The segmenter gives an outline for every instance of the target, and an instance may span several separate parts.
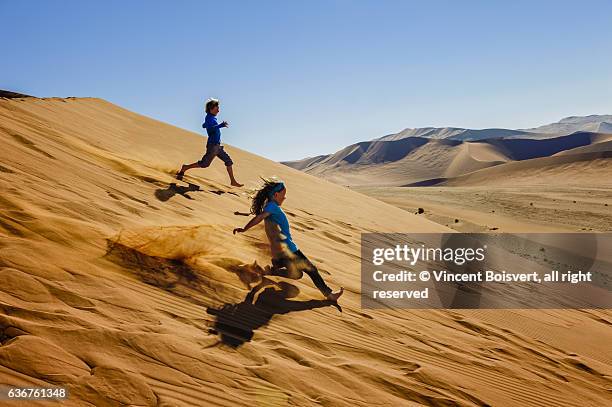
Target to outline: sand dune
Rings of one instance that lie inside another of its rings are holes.
[[[501,165],[472,172],[452,178],[436,178],[406,185],[407,186],[475,186],[492,185],[503,186],[526,185],[559,185],[576,186],[585,185],[607,187],[612,186],[612,151],[607,150],[599,151],[597,145],[588,148],[596,151],[568,154],[561,154],[553,156],[506,163]]]
[[[479,170],[513,161],[519,161],[555,155],[563,152],[598,151],[606,148],[612,135],[599,133],[579,132],[570,135],[545,139],[502,138],[471,141],[461,141],[450,139],[429,139],[421,137],[407,137],[358,143],[347,147],[333,154],[284,163],[289,166],[342,185],[357,186],[381,186],[430,185],[440,182],[446,178],[456,177]]]
[[[594,152],[599,152],[612,151],[612,134],[608,135],[602,135],[608,137],[602,137],[602,139],[596,143],[583,146],[559,152],[553,155],[567,155],[583,153]]]
[[[297,242],[333,287],[344,286],[347,291],[341,300],[342,311],[323,301],[308,280],[261,280],[256,272],[270,261],[263,227],[235,237],[230,229],[245,223],[249,205],[243,189],[227,188],[225,170],[219,160],[206,170],[196,170],[178,184],[171,176],[181,162],[199,159],[203,149],[202,137],[93,98],[0,99],[0,137],[2,141],[0,227],[0,384],[27,386],[62,385],[71,391],[65,405],[117,406],[122,405],[178,406],[393,405],[562,405],[569,406],[604,405],[609,396],[612,355],[609,348],[610,311],[444,311],[361,310],[360,303],[360,233],[369,231],[440,232],[450,229],[377,200],[230,146],[239,180],[255,187],[259,176],[280,176],[288,185],[286,207]],[[475,160],[502,159],[494,150],[482,149],[465,153]],[[231,141],[231,130],[223,135]]]

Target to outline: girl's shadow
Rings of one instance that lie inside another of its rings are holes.
[[[216,317],[214,327],[209,332],[219,334],[222,342],[236,348],[251,340],[255,330],[268,324],[272,317],[277,314],[285,314],[290,312],[308,310],[333,305],[339,308],[338,304],[332,301],[325,300],[294,301],[286,299],[297,296],[299,289],[293,285],[286,282],[276,283],[264,277],[262,282],[253,288],[240,304],[225,304],[220,309],[208,308],[206,312]],[[255,297],[259,289],[263,289],[255,301]]]

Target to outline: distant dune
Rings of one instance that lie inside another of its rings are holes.
[[[411,184],[427,183],[432,179],[455,177],[475,171],[513,161],[518,161],[550,156],[564,152],[570,153],[581,148],[585,151],[597,151],[608,148],[611,135],[598,133],[579,132],[570,135],[543,139],[499,138],[470,141],[463,141],[451,139],[430,139],[422,137],[408,137],[386,140],[382,139],[354,144],[330,155],[296,161],[284,162],[284,164],[339,184],[353,186],[397,186]]]
[[[583,153],[592,152],[599,152],[612,151],[612,134],[608,135],[603,135],[602,141],[596,143],[567,150],[565,150],[553,155],[567,155]]]
[[[605,151],[579,152],[568,154],[560,154],[550,157],[545,157],[505,163],[505,164],[472,172],[451,178],[438,178],[411,183],[404,186],[480,186],[489,185],[493,186],[542,185],[556,185],[577,186],[584,185],[606,187],[612,187],[612,150],[604,150]]]

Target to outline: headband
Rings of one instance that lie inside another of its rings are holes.
[[[269,198],[272,198],[275,193],[278,192],[282,191],[285,187],[283,182],[279,182],[270,190],[268,194]]]

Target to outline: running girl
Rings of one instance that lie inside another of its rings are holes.
[[[288,219],[281,206],[286,198],[286,188],[283,182],[264,180],[264,186],[256,192],[252,201],[251,213],[255,216],[242,228],[234,228],[233,233],[242,233],[265,220],[265,230],[271,246],[272,258],[272,264],[271,275],[290,276],[300,279],[304,272],[309,275],[315,285],[328,300],[335,301],[343,294],[343,288],[336,292],[327,286],[317,269],[299,249],[292,239]]]

